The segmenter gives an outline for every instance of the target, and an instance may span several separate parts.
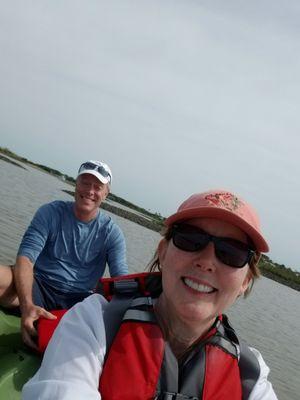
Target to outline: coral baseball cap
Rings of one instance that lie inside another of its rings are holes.
[[[269,247],[261,232],[260,224],[258,216],[255,210],[247,203],[242,199],[229,191],[221,190],[212,190],[202,193],[198,193],[191,196],[180,205],[176,213],[168,217],[165,221],[165,225],[170,226],[177,222],[201,217],[214,218],[228,222],[244,231],[250,238],[254,244],[256,250],[262,252],[269,252]]]
[[[99,161],[90,160],[82,164],[79,168],[77,177],[81,175],[86,173],[94,175],[98,180],[104,184],[108,184],[107,183],[111,184],[112,180],[112,174],[110,169],[106,163]]]

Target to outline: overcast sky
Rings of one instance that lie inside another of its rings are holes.
[[[235,191],[254,205],[259,212],[264,232],[270,243],[272,260],[300,270],[300,183],[300,131],[300,0],[281,1],[277,0],[206,0],[160,0],[26,1],[0,0],[0,119],[1,145],[31,160],[55,168],[75,178],[78,165],[89,159],[99,159],[107,162],[113,170],[113,192],[139,205],[165,216],[175,211],[180,202],[192,193],[212,188],[225,188]]]

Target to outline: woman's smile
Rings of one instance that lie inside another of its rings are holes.
[[[199,282],[200,281],[193,279],[195,278],[187,277],[183,277],[182,280],[183,284],[188,288],[193,290],[192,291],[197,293],[198,294],[209,294],[215,292],[217,289],[208,284]]]

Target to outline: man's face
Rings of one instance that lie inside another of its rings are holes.
[[[97,214],[99,206],[103,200],[107,197],[109,190],[107,185],[101,182],[93,175],[87,173],[80,175],[77,179],[76,183],[75,198],[75,211],[79,214],[87,215],[93,218]]]

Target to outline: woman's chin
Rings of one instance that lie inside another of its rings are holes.
[[[186,304],[181,307],[179,314],[182,320],[183,320],[187,323],[193,324],[198,323],[202,323],[202,322],[206,323],[211,321],[212,322],[214,321],[216,317],[215,313],[211,310],[204,304],[200,305],[190,304]]]

